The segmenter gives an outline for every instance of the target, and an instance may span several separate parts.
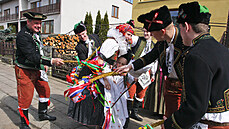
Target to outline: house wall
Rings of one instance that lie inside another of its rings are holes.
[[[130,4],[122,0],[77,0],[77,2],[74,0],[68,0],[66,1],[62,0],[61,3],[61,31],[59,31],[63,34],[68,32],[72,30],[75,24],[81,21],[84,21],[86,13],[88,12],[89,13],[90,11],[92,16],[93,22],[94,25],[95,23],[98,10],[100,10],[101,15],[102,19],[107,11],[109,22],[110,24],[119,23],[124,23],[130,19],[131,19],[132,15],[132,4]],[[118,19],[114,18],[111,17],[112,7],[112,5],[118,6],[119,8],[119,17]]]
[[[169,9],[178,9],[180,4],[189,2],[193,2],[193,0],[141,0],[142,1],[149,1],[147,2],[140,2],[140,0],[133,0],[133,14],[132,16],[135,21],[137,27],[141,27],[143,26],[141,23],[137,22],[137,17],[142,14],[149,12],[154,9],[159,8],[164,5],[167,5]],[[209,10],[212,15],[211,18],[210,22],[223,23],[227,23],[228,14],[229,8],[229,1],[227,0],[198,0],[198,1],[201,5],[205,5]],[[224,31],[226,31],[226,27],[211,27],[211,29],[210,34],[216,38],[219,42]],[[226,24],[222,24],[221,26],[226,26]]]
[[[2,15],[0,16],[4,16],[4,10],[9,9],[10,9],[10,15],[13,14],[15,14],[15,7],[19,5],[19,1],[17,0],[13,0],[11,1],[1,5],[1,7]],[[2,22],[1,24],[0,22],[0,26],[4,26],[4,29],[8,28],[7,23],[11,23],[9,22]]]
[[[4,16],[4,10],[9,9],[10,9],[10,14],[15,14],[15,7],[19,5],[19,4],[18,0],[15,0],[8,2],[2,5],[2,16]]]
[[[91,12],[93,21],[94,26],[95,25],[97,13],[100,10],[101,15],[102,19],[107,11],[109,22],[110,24],[123,23],[124,23],[130,19],[132,19],[132,4],[129,3],[123,0],[60,0],[61,2],[61,10],[60,14],[55,14],[47,15],[47,19],[44,21],[49,20],[54,20],[54,34],[64,34],[70,32],[73,28],[75,24],[81,21],[84,21],[86,13],[87,13]],[[31,3],[38,1],[39,0],[15,0],[2,4],[2,10],[4,14],[4,9],[9,8],[10,8],[11,15],[15,13],[15,6],[19,4],[19,11],[28,10],[26,9],[31,9]],[[111,17],[112,9],[112,5],[119,7],[119,9],[118,18],[115,18]],[[48,5],[49,0],[41,0],[41,1],[40,5],[43,6]],[[4,29],[5,28],[7,27],[7,23],[0,23],[0,25],[4,25]],[[56,0],[54,0],[54,3],[56,3]],[[25,19],[24,19],[20,21],[25,21]],[[20,27],[17,28],[20,30]]]

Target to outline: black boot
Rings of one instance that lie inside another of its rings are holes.
[[[48,115],[47,112],[48,102],[42,102],[44,103],[40,102],[39,103],[38,111],[39,119],[40,121],[47,120],[52,121],[56,120],[56,117]]]
[[[127,99],[127,104],[128,116],[130,116],[130,112],[132,108],[132,102],[134,101],[128,100]],[[128,127],[129,122],[129,118],[130,117],[126,118],[126,121],[124,126],[122,127],[125,129],[129,128]]]
[[[30,125],[27,125],[26,120],[25,121],[24,117],[21,116],[21,120],[20,129],[32,129],[28,126]],[[29,122],[28,115],[28,110],[22,110],[24,115],[28,120]]]
[[[144,120],[142,118],[138,116],[138,109],[141,103],[141,102],[135,99],[134,102],[133,107],[131,111],[130,117],[136,120],[140,121]]]

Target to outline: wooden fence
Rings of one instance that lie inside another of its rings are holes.
[[[7,42],[3,41],[0,41],[0,55],[5,56],[9,58],[12,58],[13,62],[15,59],[16,48],[16,44],[15,40]]]
[[[72,63],[65,63],[64,65],[60,66],[52,66],[52,76],[63,79],[66,79],[66,75],[72,72],[70,71],[78,64]],[[66,60],[74,60],[74,58],[76,55],[76,54],[75,50],[69,49],[70,50],[56,48],[52,48],[52,58],[60,58]],[[62,52],[62,53],[60,52],[61,50]]]

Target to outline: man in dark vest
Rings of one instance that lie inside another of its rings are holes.
[[[101,47],[101,41],[98,36],[99,35],[94,34],[88,35],[87,32],[86,26],[84,25],[82,21],[80,22],[74,26],[74,31],[77,36],[78,36],[80,41],[78,43],[75,49],[78,54],[78,56],[80,60],[84,60],[88,58],[100,45]]]
[[[78,122],[79,122],[85,125],[92,125],[97,126],[97,128],[102,125],[104,119],[104,115],[103,110],[103,106],[100,102],[100,100],[102,100],[101,96],[98,96],[95,100],[94,97],[86,87],[82,94],[86,96],[85,100],[81,101],[82,102],[75,103],[71,100],[68,109],[68,116],[71,117]],[[74,25],[74,29],[73,30],[75,34],[79,37],[79,41],[75,49],[78,54],[79,59],[81,60],[85,60],[95,51],[96,51],[99,46],[101,46],[101,41],[98,36],[99,35],[94,34],[88,35],[87,32],[86,26],[84,25],[82,21]],[[81,78],[92,73],[90,69],[86,66],[79,71],[79,78]],[[101,83],[100,82],[98,83],[101,93],[104,94],[104,89]],[[95,54],[92,58],[96,56]],[[102,119],[97,119],[97,118],[101,118]]]
[[[51,121],[56,120],[56,117],[51,116],[47,114],[47,108],[50,102],[49,100],[50,96],[50,88],[48,84],[48,79],[46,74],[44,70],[48,71],[47,70],[47,66],[51,66],[54,64],[58,66],[64,64],[62,59],[56,58],[49,58],[44,56],[43,51],[43,44],[41,38],[39,34],[40,32],[42,19],[43,20],[47,18],[43,14],[31,12],[28,12],[23,14],[27,19],[27,25],[17,34],[16,43],[17,48],[16,52],[15,69],[17,84],[17,89],[19,109],[20,114],[21,118],[21,122],[20,129],[30,129],[29,125],[28,114],[28,109],[31,103],[33,97],[34,89],[35,88],[39,96],[39,102],[38,113],[40,121],[47,120]]]
[[[229,129],[229,85],[228,81],[229,75],[229,54],[228,49],[214,39],[208,32],[209,28],[208,24],[209,24],[211,14],[209,12],[208,7],[202,6],[197,2],[191,2],[179,5],[179,12],[177,21],[179,24],[181,35],[183,39],[184,44],[191,47],[184,53],[184,55],[182,59],[184,63],[183,74],[182,76],[184,80],[182,95],[182,102],[179,110],[173,113],[172,116],[167,119],[164,124],[165,129],[182,129],[186,129],[190,128],[195,129]]]
[[[166,117],[171,116],[172,113],[179,109],[181,98],[182,84],[181,86],[182,78],[182,72],[181,70],[182,66],[182,62],[179,61],[183,51],[187,48],[183,45],[179,30],[174,25],[172,21],[170,13],[166,5],[160,8],[153,10],[149,13],[143,14],[138,17],[138,22],[144,23],[144,27],[147,31],[151,32],[151,35],[158,41],[152,50],[144,56],[138,59],[131,64],[119,68],[116,71],[121,73],[130,71],[132,69],[135,71],[140,69],[144,67],[158,59],[159,64],[162,68],[163,75],[165,76],[164,91],[164,95],[166,110],[165,115]]]

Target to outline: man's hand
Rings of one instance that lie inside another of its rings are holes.
[[[53,64],[54,64],[58,66],[60,66],[64,64],[63,59],[59,58],[52,58],[52,62],[51,60],[53,66]]]
[[[164,124],[162,124],[161,127],[161,129],[165,129]],[[165,116],[163,116],[163,120],[166,120],[168,118]]]
[[[103,79],[105,84],[104,87],[105,88],[108,90],[112,89],[111,88],[111,86],[109,82],[105,76]]]
[[[44,66],[45,70],[46,73],[48,70],[48,66]]]
[[[116,72],[118,72],[120,74],[129,72],[132,68],[132,65],[130,63],[129,65],[125,65],[117,68],[113,71]]]

